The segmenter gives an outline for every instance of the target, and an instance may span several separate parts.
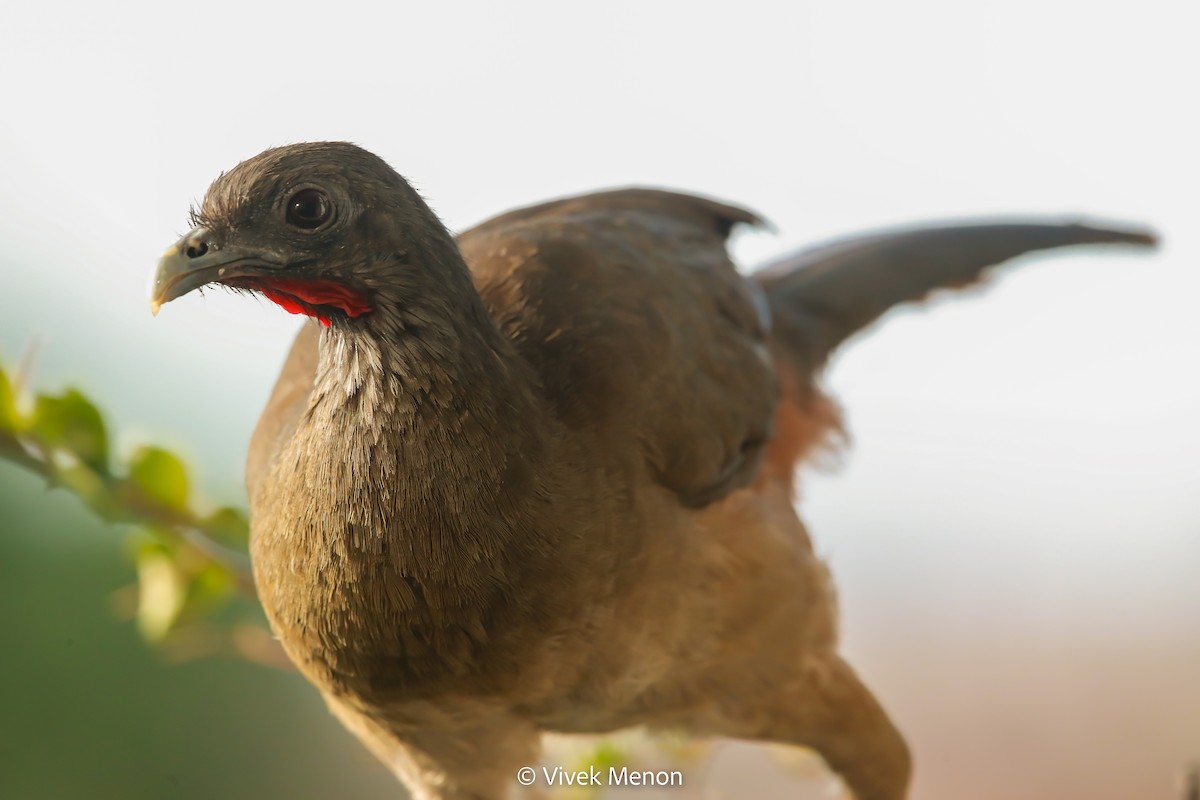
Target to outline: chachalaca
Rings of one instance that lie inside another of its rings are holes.
[[[802,252],[745,279],[725,250],[731,228],[761,221],[752,212],[706,199],[664,191],[628,189],[564,199],[504,214],[454,238],[405,180],[377,156],[345,142],[271,148],[215,180],[187,233],[160,261],[152,299],[155,307],[210,282],[257,293],[316,320],[300,332],[253,437],[247,465],[255,581],[272,628],[298,669],[320,690],[333,713],[423,800],[489,800],[507,795],[518,767],[536,762],[541,731],[602,732],[634,725],[813,747],[862,800],[905,798],[911,763],[906,744],[880,705],[838,653],[836,607],[829,575],[793,508],[792,472],[839,427],[839,412],[815,381],[834,348],[892,307],[941,287],[969,285],[989,267],[1032,250],[1096,243],[1153,244],[1149,233],[1059,223],[967,224],[885,232]]]

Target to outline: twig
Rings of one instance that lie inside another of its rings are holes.
[[[218,564],[230,573],[241,590],[254,597],[255,590],[247,556],[218,542],[202,521],[191,512],[168,508],[129,493],[124,483],[110,475],[100,473],[92,471],[103,494],[102,498],[84,498],[92,509],[107,522],[114,524],[150,525],[171,535],[174,540],[206,559]],[[36,444],[10,432],[0,430],[0,457],[39,476],[52,488],[62,487],[68,483],[57,461]]]

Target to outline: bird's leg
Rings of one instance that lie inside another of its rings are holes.
[[[455,721],[419,714],[427,720],[425,724],[414,724],[407,713],[403,724],[387,719],[390,715],[366,715],[327,697],[332,712],[409,788],[412,800],[502,800],[509,798],[519,770],[525,766],[536,766],[540,745],[540,732],[526,722],[500,716],[474,722]]]
[[[748,709],[743,727],[733,735],[800,745],[817,751],[831,769],[839,774],[858,800],[903,800],[907,795],[912,761],[906,743],[874,696],[861,682],[847,663],[835,655],[806,658],[800,668],[764,700],[771,704],[769,708]]]
[[[406,733],[392,766],[397,775],[409,786],[413,800],[503,800],[510,797],[518,770],[536,765],[539,738],[537,732],[518,724],[508,725],[490,724],[473,729],[425,730]]]

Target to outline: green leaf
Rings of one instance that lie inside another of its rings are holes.
[[[0,368],[0,430],[13,431],[17,429],[19,421],[16,405],[16,398],[9,379],[4,371]]]
[[[138,449],[131,458],[129,477],[133,484],[143,495],[164,506],[176,509],[186,508],[189,493],[187,472],[183,462],[175,455],[161,448],[149,446],[145,446]]]
[[[155,641],[161,641],[170,631],[179,617],[187,597],[187,582],[170,555],[160,548],[151,546],[140,550],[137,556],[138,590],[138,601],[136,618],[139,629],[146,638]]]
[[[208,563],[195,573],[187,587],[186,606],[200,613],[212,610],[227,602],[236,587],[228,570],[220,564]]]
[[[623,748],[608,740],[601,740],[587,758],[587,764],[607,773],[610,767],[621,767],[628,763],[629,755]]]
[[[30,429],[31,434],[50,447],[64,449],[76,456],[80,461],[103,473],[107,471],[108,453],[108,440],[102,417],[96,407],[83,395],[75,389],[69,389],[60,397],[41,395],[37,397]]]
[[[222,541],[243,545],[248,539],[249,526],[245,513],[235,508],[226,506],[219,509],[203,520],[202,527],[209,536]]]

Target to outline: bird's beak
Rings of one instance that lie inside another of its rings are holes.
[[[258,275],[281,268],[285,265],[258,251],[243,247],[217,244],[210,231],[198,226],[166,250],[157,266],[150,295],[151,312],[156,315],[162,305],[207,284],[250,275]]]

